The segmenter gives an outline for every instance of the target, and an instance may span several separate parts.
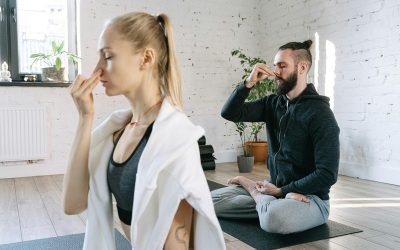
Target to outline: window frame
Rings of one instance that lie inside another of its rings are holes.
[[[0,0],[0,32],[4,29],[7,34],[8,35],[0,37],[0,46],[1,64],[4,60],[9,64],[9,68],[13,81],[19,82],[23,82],[24,76],[30,73],[24,72],[19,72],[18,38],[18,19],[17,21],[18,15],[17,0]],[[77,44],[78,40],[77,31],[78,30],[77,23],[77,17],[78,13],[77,4],[77,0],[67,0],[67,5],[68,35],[68,51],[77,54]],[[72,79],[78,73],[78,66],[68,61],[69,74],[67,79]],[[41,82],[41,74],[36,74],[37,76],[38,82]]]

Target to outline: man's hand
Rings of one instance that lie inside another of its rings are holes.
[[[274,197],[279,198],[283,196],[281,189],[277,187],[273,184],[269,182],[265,181],[264,182],[260,181],[257,181],[256,184],[256,190],[263,194],[274,196]]]
[[[227,183],[230,184],[237,185],[241,185],[240,182],[240,180],[241,176],[238,176],[234,177],[228,180]]]
[[[308,203],[310,202],[308,197],[302,194],[296,193],[288,193],[285,198],[288,199],[293,199],[299,201]]]
[[[270,69],[268,67],[266,64],[258,63],[253,67],[252,71],[245,81],[245,86],[248,88],[252,88],[258,81],[266,79],[266,78],[271,76],[275,76],[274,72]]]

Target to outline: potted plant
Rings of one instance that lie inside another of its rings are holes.
[[[36,63],[40,62],[45,64],[49,67],[42,67],[42,81],[58,81],[62,82],[65,81],[65,69],[63,66],[63,59],[66,59],[70,61],[75,65],[78,63],[79,57],[75,54],[68,52],[64,50],[64,41],[58,43],[52,40],[51,45],[51,51],[48,53],[34,53],[29,57],[33,59],[31,66]]]
[[[268,152],[268,146],[267,141],[260,138],[260,133],[265,127],[265,122],[254,122],[252,123],[248,123],[248,127],[250,130],[250,140],[245,142],[246,146],[252,154],[256,163],[264,163],[267,158]],[[246,99],[248,102],[257,100],[265,96],[276,92],[276,85],[273,79],[267,78],[258,82],[251,90],[248,97]],[[242,50],[237,49],[232,51],[231,50],[231,55],[240,59],[240,63],[243,69],[244,73],[242,76],[242,80],[245,80],[251,72],[255,64],[260,63],[266,64],[266,61],[258,57],[251,57],[244,54]]]
[[[238,122],[234,124],[236,125],[236,131],[239,134],[241,142],[241,146],[243,151],[243,155],[241,155],[237,156],[237,160],[239,171],[239,172],[243,173],[247,172],[251,172],[254,164],[254,157],[251,152],[251,148],[247,147],[245,143],[246,143],[246,132],[247,124],[243,122]]]

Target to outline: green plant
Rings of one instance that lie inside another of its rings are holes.
[[[236,127],[236,133],[237,131],[240,137],[242,150],[243,150],[243,155],[246,156],[251,156],[251,153],[248,147],[247,148],[245,144],[246,140],[246,132],[247,124],[243,122],[237,122],[235,123]]]
[[[62,59],[66,58],[71,61],[76,65],[77,64],[79,59],[81,59],[75,54],[71,53],[64,50],[64,41],[58,43],[52,40],[51,45],[51,52],[47,53],[34,53],[29,57],[33,59],[31,66],[36,63],[38,62],[42,62],[46,64],[50,67],[54,67],[57,71],[61,69],[62,67]]]
[[[246,98],[246,102],[255,101],[262,98],[268,94],[276,93],[276,85],[273,79],[267,78],[258,82],[251,90],[248,97]],[[243,69],[242,80],[245,80],[251,72],[255,64],[260,63],[266,64],[266,61],[258,57],[253,57],[247,56],[241,49],[231,50],[231,55],[240,59],[240,63]],[[252,122],[254,123],[245,124],[244,131],[248,127],[250,130],[250,141],[260,141],[260,137],[259,134],[265,126],[265,122]],[[237,128],[239,126],[236,124]]]

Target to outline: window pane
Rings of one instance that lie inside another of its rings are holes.
[[[7,19],[7,15],[6,10],[7,12],[6,0],[0,0],[0,63],[2,63],[5,61],[9,64],[10,64],[8,50],[9,49],[8,44],[8,30]]]
[[[41,73],[41,68],[52,66],[45,63],[36,63],[31,66],[33,61],[30,57],[32,53],[51,53],[51,42],[54,41],[59,42],[64,41],[64,50],[68,52],[68,38],[67,15],[68,11],[67,0],[17,0],[18,30],[18,42],[19,64],[19,72],[24,73]],[[66,68],[69,64],[64,60],[63,64]]]

